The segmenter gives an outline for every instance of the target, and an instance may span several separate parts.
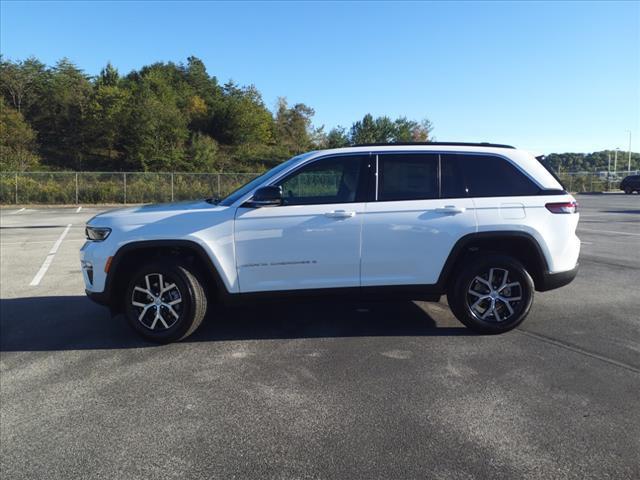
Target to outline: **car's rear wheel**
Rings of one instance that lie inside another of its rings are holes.
[[[455,316],[469,328],[480,333],[498,334],[508,331],[519,325],[526,317],[532,305],[534,288],[533,280],[522,264],[512,257],[493,254],[482,257],[476,257],[466,263],[459,273],[447,295],[450,307]]]
[[[625,187],[624,191],[626,195],[627,194],[632,194],[633,192],[633,190],[629,187]]]
[[[201,283],[195,272],[185,266],[168,261],[161,261],[148,264],[139,269],[134,275],[126,291],[125,298],[125,312],[129,323],[133,329],[147,339],[159,343],[167,343],[183,339],[195,331],[205,317],[207,306],[207,299]]]

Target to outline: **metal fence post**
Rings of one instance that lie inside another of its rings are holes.
[[[220,197],[221,193],[221,175],[222,174],[218,173],[217,178],[217,197]]]
[[[570,179],[569,186],[569,190],[571,193],[572,189],[573,175],[569,175],[569,181]]]
[[[75,175],[75,194],[76,206],[79,202],[79,198],[78,183],[78,172],[76,172]]]
[[[127,175],[125,172],[123,175],[124,194],[124,204],[128,203],[127,202],[127,183],[126,181]]]
[[[171,202],[175,201],[174,200],[174,174],[172,171],[171,176]]]
[[[15,200],[16,206],[18,203],[18,173],[15,173]]]
[[[590,187],[589,191],[592,192],[593,192],[593,175],[591,175],[590,178]]]

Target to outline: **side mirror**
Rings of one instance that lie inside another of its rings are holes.
[[[277,206],[282,205],[283,196],[282,193],[282,187],[278,186],[266,186],[255,191],[251,200],[247,202],[247,206],[254,207]]]

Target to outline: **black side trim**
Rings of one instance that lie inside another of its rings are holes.
[[[540,189],[538,195],[545,195],[549,196],[554,195],[566,195],[569,193],[565,190],[557,189]]]
[[[152,240],[146,241],[132,242],[121,247],[116,253],[113,258],[109,272],[106,278],[104,291],[98,295],[92,292],[92,295],[86,294],[92,298],[97,295],[101,301],[95,300],[103,305],[114,306],[117,304],[117,299],[112,298],[113,290],[118,275],[118,271],[122,268],[123,260],[130,253],[134,251],[145,250],[151,250],[157,248],[176,248],[187,249],[194,253],[199,262],[199,266],[203,267],[206,271],[212,275],[218,293],[223,295],[228,293],[225,285],[220,275],[208,254],[198,243],[186,240]]]
[[[481,241],[495,241],[507,239],[524,239],[534,248],[538,259],[539,267],[539,273],[548,271],[548,266],[544,255],[538,243],[533,236],[527,233],[518,231],[498,231],[494,232],[483,232],[468,234],[459,239],[452,249],[443,267],[438,280],[437,285],[442,292],[445,292],[450,279],[458,262],[462,260],[466,254],[473,251],[471,247],[474,242]],[[530,272],[534,278],[541,275],[536,275],[537,272]]]
[[[229,303],[244,303],[252,301],[263,301],[288,299],[302,300],[320,297],[332,297],[341,298],[348,297],[355,300],[383,301],[394,300],[420,300],[434,302],[439,301],[442,293],[436,285],[394,285],[389,286],[346,287],[315,289],[281,290],[277,291],[255,292],[232,294],[227,295],[224,300]]]
[[[109,296],[104,292],[93,292],[85,289],[85,293],[88,298],[94,302],[104,306],[109,306],[110,302]]]
[[[554,274],[548,273],[548,267],[541,249],[536,240],[527,233],[516,231],[500,231],[468,234],[457,241],[449,255],[442,270],[437,283],[433,285],[405,285],[292,290],[232,294],[228,292],[220,275],[205,250],[197,243],[185,240],[162,240],[134,242],[121,247],[113,258],[109,274],[107,276],[104,293],[86,292],[87,296],[92,300],[103,305],[114,307],[116,303],[112,297],[112,292],[118,272],[126,255],[133,251],[158,248],[180,248],[187,249],[194,253],[201,265],[211,274],[223,302],[247,301],[264,299],[303,298],[322,296],[348,296],[360,299],[382,300],[397,299],[436,301],[446,292],[448,283],[457,265],[469,252],[473,252],[473,243],[477,241],[494,241],[512,238],[525,239],[535,251],[541,274],[532,273],[536,282],[536,290],[545,291],[568,284],[576,277],[577,267],[571,271]]]
[[[566,285],[570,283],[574,280],[577,275],[579,267],[579,264],[575,264],[577,265],[571,270],[563,272],[556,273],[544,272],[542,282],[537,286],[537,290],[542,292],[551,290],[559,288]]]

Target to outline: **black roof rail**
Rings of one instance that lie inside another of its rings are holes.
[[[355,147],[365,147],[388,146],[410,146],[414,145],[435,146],[472,146],[485,147],[500,148],[515,149],[515,147],[510,145],[489,143],[487,142],[476,143],[460,142],[392,142],[387,143],[368,143],[352,145]]]

